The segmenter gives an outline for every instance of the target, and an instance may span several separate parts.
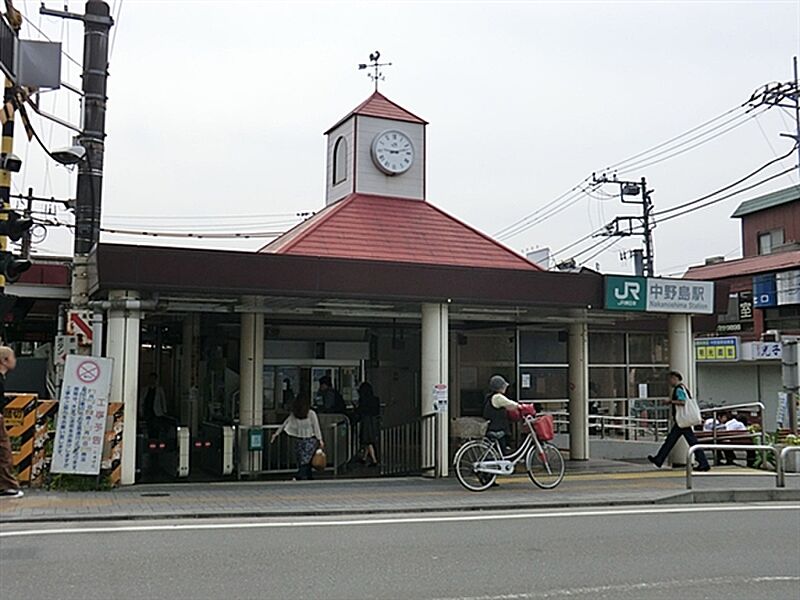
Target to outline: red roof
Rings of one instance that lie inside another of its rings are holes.
[[[793,250],[723,262],[710,265],[697,266],[689,269],[684,277],[688,279],[709,279],[714,280],[773,272],[800,267],[800,250]]]
[[[425,125],[427,122],[388,99],[376,90],[370,97],[340,120],[325,132],[327,134],[352,116],[355,115],[361,115],[417,123]]]
[[[261,249],[261,252],[285,254],[441,265],[526,270],[541,270],[537,265],[491,238],[426,202],[418,200],[356,194],[352,194],[331,205]]]

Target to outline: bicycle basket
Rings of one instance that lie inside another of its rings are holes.
[[[533,423],[533,427],[537,437],[541,441],[551,441],[554,437],[554,423],[552,415],[547,414],[536,418]]]

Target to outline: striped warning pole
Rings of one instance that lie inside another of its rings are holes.
[[[0,144],[0,153],[6,156],[12,154],[13,148],[14,122],[13,93],[13,83],[6,77],[2,113],[2,140]],[[0,213],[0,221],[8,220],[11,209],[10,200],[11,175],[10,171],[0,168],[0,202],[2,206]],[[3,234],[0,238],[0,258],[8,250],[9,238]],[[4,273],[0,269],[0,296],[4,291],[6,281]]]

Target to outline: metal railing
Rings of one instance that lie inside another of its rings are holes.
[[[716,423],[718,414],[734,411],[735,412],[743,412],[748,409],[753,413],[752,409],[757,409],[760,431],[760,441],[761,445],[766,445],[766,437],[764,425],[764,415],[765,407],[763,403],[759,402],[748,403],[726,406],[720,406],[702,409],[700,410],[701,416],[710,414],[715,424]],[[711,431],[713,443],[717,444],[717,435],[718,431],[725,431],[727,439],[739,435],[744,439],[746,437],[752,439],[752,434],[747,430],[742,430],[738,433],[734,431],[729,432],[714,427]]]
[[[696,452],[703,450],[749,450],[747,451],[757,450],[765,452],[772,452],[778,461],[778,453],[775,447],[767,445],[745,445],[723,444],[697,444],[688,449],[686,463],[686,489],[692,489],[693,471],[693,459]],[[776,486],[780,480],[776,471]]]
[[[280,435],[274,443],[270,442],[271,436],[282,426],[279,424],[267,424],[258,426],[237,426],[236,444],[237,468],[238,478],[264,475],[287,474],[297,471],[298,467],[294,449],[294,439],[287,435]],[[341,467],[349,460],[349,425],[346,420],[340,420],[322,427],[323,438],[328,459],[328,465],[325,470],[337,476]],[[261,430],[262,448],[253,450],[249,450],[250,436],[253,430]]]
[[[603,439],[615,432],[625,439],[637,441],[641,438],[651,438],[655,441],[659,441],[659,436],[665,436],[669,428],[669,420],[667,419],[592,414],[588,416],[590,435],[596,435]],[[559,411],[552,413],[557,431],[569,431],[569,411]]]
[[[439,443],[438,437],[439,415],[434,412],[409,422],[382,429],[380,437],[379,459],[381,464],[381,474],[394,476],[419,474],[436,469]]]
[[[800,452],[800,446],[787,446],[783,448],[778,456],[776,468],[777,474],[777,479],[776,483],[777,487],[781,488],[785,487],[786,459],[791,452]]]

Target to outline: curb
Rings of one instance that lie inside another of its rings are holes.
[[[141,521],[193,519],[258,518],[283,518],[334,517],[363,515],[427,514],[453,512],[502,512],[509,511],[637,506],[691,504],[719,504],[773,502],[800,502],[800,489],[768,489],[762,490],[694,490],[656,498],[646,499],[533,503],[519,503],[512,505],[438,506],[403,508],[379,508],[279,511],[271,510],[221,511],[205,512],[134,513],[111,515],[73,515],[12,518],[0,520],[0,525],[12,525],[59,522],[63,523],[86,522]]]

